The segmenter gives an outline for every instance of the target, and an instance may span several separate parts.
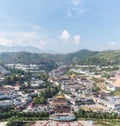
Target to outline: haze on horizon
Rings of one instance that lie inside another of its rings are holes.
[[[120,39],[119,35],[120,31],[120,1],[118,0],[0,0],[0,45],[7,46],[31,46],[36,47],[42,50],[53,50],[57,52],[63,53],[72,52],[83,49],[96,50],[103,50],[120,49]]]

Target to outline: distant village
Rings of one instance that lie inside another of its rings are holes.
[[[118,67],[114,68],[113,66],[109,66],[103,67],[92,65],[78,65],[70,66],[62,65],[48,73],[48,80],[47,80],[51,85],[51,87],[59,87],[59,93],[54,96],[50,98],[47,98],[45,104],[40,104],[35,105],[34,100],[35,97],[39,97],[40,96],[40,92],[45,90],[46,88],[46,83],[44,80],[36,78],[36,75],[41,73],[45,73],[47,71],[42,70],[38,70],[38,65],[33,64],[29,65],[19,64],[5,64],[5,67],[0,66],[0,107],[14,106],[14,109],[18,111],[29,112],[48,112],[51,114],[50,119],[52,119],[56,117],[56,113],[69,113],[69,117],[71,120],[76,118],[72,115],[73,112],[77,112],[80,108],[86,111],[90,110],[94,112],[114,112],[118,114],[120,114],[120,94],[114,96],[114,92],[120,89],[120,68]],[[16,84],[14,85],[5,84],[4,79],[12,73],[9,69],[19,69],[24,71],[27,72],[27,71],[31,73],[31,78],[28,84],[28,81],[20,82],[16,82]],[[24,90],[22,89],[26,89],[26,91]]]

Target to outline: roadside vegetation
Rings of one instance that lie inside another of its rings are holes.
[[[120,115],[118,115],[118,114],[113,112],[113,113],[106,112],[102,113],[104,112],[99,112],[87,111],[80,109],[79,108],[78,112],[76,112],[74,113],[78,120],[92,120],[101,126],[119,126],[120,124]]]

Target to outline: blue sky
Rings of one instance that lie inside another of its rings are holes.
[[[120,49],[120,9],[119,4],[120,6],[120,0],[0,0],[0,45],[14,46],[18,45],[23,46],[33,46],[39,48],[43,50],[53,50],[61,53],[74,52],[82,49],[97,50]]]

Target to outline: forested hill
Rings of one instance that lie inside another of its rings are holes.
[[[57,54],[56,55],[52,54],[38,53],[22,52],[6,52],[4,53],[0,53],[0,63],[17,63],[32,64],[37,64],[47,62],[54,62],[64,60],[64,56]]]
[[[82,60],[88,58],[97,54],[98,53],[100,52],[96,51],[92,51],[85,49],[79,51],[78,52],[72,53],[67,54],[66,59],[67,60],[73,60],[71,61],[78,60]]]
[[[74,53],[64,54],[56,54],[42,53],[38,53],[22,52],[10,52],[0,53],[0,63],[18,63],[33,64],[35,63],[36,64],[47,62],[58,62],[63,61],[61,62],[69,63],[69,64],[76,60],[77,61],[88,58],[91,56],[92,56],[98,53],[99,52],[91,51],[85,49]]]
[[[91,56],[88,58],[81,60],[80,59],[76,62],[79,62],[79,64],[88,64],[99,65],[103,66],[110,65],[120,65],[120,50],[105,50],[107,51],[103,51],[96,54],[92,56]]]
[[[33,64],[46,63],[44,64],[58,62],[63,61],[61,62],[70,63],[68,64],[75,62],[73,63],[86,64],[105,65],[110,65],[115,64],[113,65],[120,64],[120,50],[112,50],[99,52],[97,51],[90,51],[85,49],[74,53],[64,54],[53,54],[41,53],[37,53],[21,52],[10,52],[0,53],[0,63],[20,63],[29,64]]]

